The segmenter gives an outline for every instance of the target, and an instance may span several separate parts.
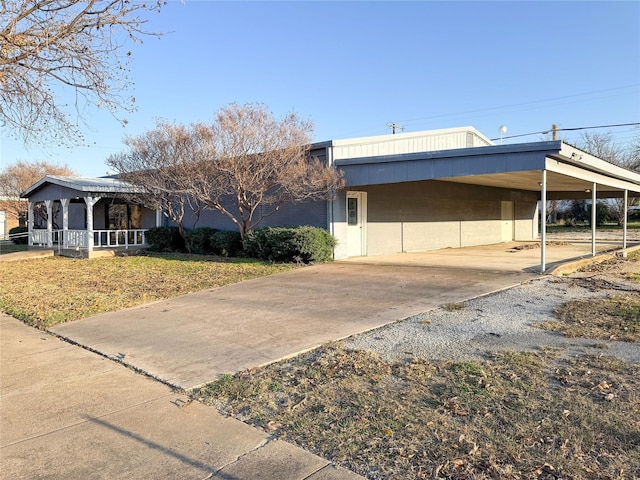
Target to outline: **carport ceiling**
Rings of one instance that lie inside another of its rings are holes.
[[[443,178],[439,180],[478,185],[517,190],[541,191],[542,170],[533,170],[531,171],[526,171],[475,175],[471,176]],[[547,171],[547,191],[552,192],[583,192],[592,188],[592,183],[584,180]],[[604,185],[597,185],[597,192],[620,192],[620,189],[618,189]],[[591,198],[590,193],[584,196]]]

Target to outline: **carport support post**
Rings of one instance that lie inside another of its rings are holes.
[[[627,249],[627,222],[628,212],[627,214],[628,208],[628,190],[624,190],[623,201],[623,216],[622,220],[623,224],[623,249]]]
[[[596,256],[596,221],[597,217],[596,213],[597,209],[596,188],[596,183],[594,182],[592,186],[592,206],[591,210],[592,242],[592,256]]]
[[[544,273],[546,269],[546,215],[547,217],[546,201],[547,191],[546,193],[547,185],[547,173],[546,169],[542,171],[541,194],[541,253],[541,258],[540,273]]]

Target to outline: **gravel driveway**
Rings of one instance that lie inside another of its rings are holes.
[[[575,273],[567,277],[557,277],[547,276],[529,281],[519,286],[467,301],[462,304],[447,305],[351,338],[346,343],[347,348],[371,350],[387,361],[401,361],[419,357],[429,360],[480,360],[489,351],[520,350],[533,350],[550,347],[563,349],[569,354],[585,353],[613,355],[631,362],[640,362],[640,346],[636,343],[575,338],[567,338],[558,333],[545,331],[534,326],[539,323],[554,318],[553,309],[570,300],[592,298],[603,298],[630,292],[640,295],[640,283],[629,281],[627,274],[640,272],[640,262],[618,260],[605,264],[595,264],[586,271]]]

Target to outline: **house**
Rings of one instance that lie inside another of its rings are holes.
[[[347,184],[333,201],[321,201],[285,206],[265,221],[263,225],[282,226],[311,225],[327,229],[338,239],[335,259],[350,257],[499,243],[509,241],[542,239],[541,270],[545,269],[544,250],[545,228],[539,231],[539,218],[545,218],[546,199],[626,198],[640,195],[640,174],[618,167],[561,141],[550,141],[497,145],[472,127],[456,128],[322,142],[311,145],[312,155],[342,170]],[[207,211],[201,215],[197,225],[226,229],[234,229],[230,220],[217,212]],[[25,193],[31,203],[39,189],[35,186]],[[54,199],[48,192],[46,196],[51,203]],[[37,200],[46,200],[41,194]]]
[[[11,229],[15,227],[27,225],[25,219],[23,219],[20,214],[26,207],[26,201],[20,198],[4,196],[0,196],[0,240],[3,240],[7,238]]]

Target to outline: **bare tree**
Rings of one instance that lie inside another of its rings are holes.
[[[264,105],[249,104],[245,105],[232,104],[219,110],[212,125],[196,124],[185,127],[160,123],[155,129],[127,142],[130,152],[111,157],[107,162],[125,178],[148,189],[149,194],[159,196],[175,193],[186,196],[224,215],[236,225],[242,237],[285,204],[333,198],[336,190],[344,185],[341,175],[334,167],[309,156],[311,124],[291,113],[278,120]],[[170,179],[164,187],[158,187],[154,179],[157,174]],[[180,133],[169,137],[162,133],[170,130]]]
[[[139,16],[145,11],[161,9],[162,1],[141,2],[124,0],[1,0],[0,6],[0,121],[27,144],[54,141],[60,144],[74,144],[82,137],[74,119],[82,120],[81,108],[87,104],[106,108],[114,114],[120,110],[132,111],[134,98],[126,95],[129,85],[127,74],[131,52],[124,50],[124,40],[137,41],[148,32],[141,30],[145,20]],[[75,93],[75,116],[71,116],[67,106],[59,104],[59,94],[67,88]]]
[[[223,214],[236,225],[243,239],[247,233],[286,204],[332,198],[336,190],[342,186],[341,174],[337,170],[315,158],[310,158],[310,137],[313,124],[300,118],[293,112],[278,120],[263,104],[231,104],[219,110],[213,123],[209,128],[211,132],[212,146],[208,159],[192,183],[193,195],[201,200],[210,208]]]
[[[135,194],[126,195],[127,199],[152,209],[159,210],[178,227],[188,249],[184,221],[188,212],[198,217],[203,206],[199,199],[191,196],[188,179],[195,175],[194,169],[204,161],[203,147],[209,140],[207,129],[197,125],[186,127],[159,120],[155,128],[135,137],[128,137],[123,141],[129,148],[129,152],[112,155],[106,162],[120,174],[120,178],[140,187],[140,191]]]
[[[28,206],[26,201],[20,199],[19,196],[28,188],[46,175],[74,176],[75,172],[65,165],[61,166],[43,161],[32,163],[20,161],[16,163],[8,166],[0,172],[0,210],[5,210],[8,216],[19,223],[24,223],[27,215]]]
[[[615,165],[632,170],[640,164],[640,141],[627,147],[617,144],[610,133],[601,134],[597,133],[591,134],[586,132],[581,135],[581,140],[579,147],[592,154]],[[608,207],[611,217],[621,226],[627,213],[624,208],[624,201],[621,199],[605,199],[604,204]],[[639,200],[631,198],[628,206],[637,205]]]

